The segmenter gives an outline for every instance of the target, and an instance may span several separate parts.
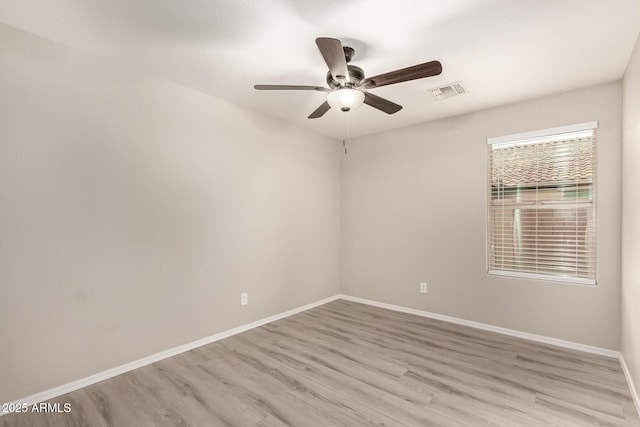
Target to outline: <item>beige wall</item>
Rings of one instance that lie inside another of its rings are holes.
[[[342,202],[342,291],[346,294],[428,311],[531,333],[612,349],[618,349],[620,293],[620,219],[621,87],[619,82],[422,124],[385,133],[359,138],[348,142],[348,153],[343,159]],[[599,120],[598,197],[597,216],[599,261],[598,287],[487,276],[485,252],[486,230],[486,138],[584,122]],[[419,281],[426,281],[430,287],[426,295],[418,294]],[[442,102],[458,102],[456,98]]]
[[[124,66],[100,59],[0,25],[0,334],[0,402],[20,398],[340,292],[528,332],[614,349],[619,348],[620,276],[620,199],[622,87],[615,83],[442,120],[349,141],[346,157],[336,142]],[[490,277],[485,272],[486,138],[594,120],[600,121],[598,179],[599,285],[595,287]],[[640,202],[634,161],[639,155],[640,56],[637,45],[625,82],[624,300],[622,310],[622,350],[639,384],[640,352],[638,303],[640,296],[636,263],[640,226],[632,210]],[[250,305],[239,307],[240,292],[249,292]],[[420,280],[430,283],[427,296],[417,293]]]
[[[622,296],[621,319],[621,350],[636,387],[640,387],[640,203],[640,41],[637,41],[623,80],[623,163],[622,224],[623,228],[622,241]]]
[[[338,143],[141,72],[67,48],[0,25],[0,402],[21,398],[157,352],[339,293],[339,236],[340,148]],[[249,306],[240,307],[240,292],[249,292]]]

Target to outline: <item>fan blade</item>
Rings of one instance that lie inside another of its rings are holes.
[[[388,100],[384,98],[365,92],[365,96],[364,103],[373,107],[388,114],[392,114],[400,111],[403,107]]]
[[[349,76],[347,64],[342,44],[339,40],[331,38],[317,38],[316,43],[326,63],[333,78],[337,81],[349,81]]]
[[[321,117],[331,108],[327,101],[324,102],[324,103],[320,105],[317,109],[308,116],[309,119],[312,119]]]
[[[391,84],[438,75],[442,72],[442,64],[438,61],[431,61],[426,63],[421,64],[401,69],[364,79],[361,84],[361,87],[368,88],[378,87]]]
[[[327,88],[315,86],[293,85],[254,85],[254,89],[259,90],[312,90],[324,92],[330,92],[331,90]]]

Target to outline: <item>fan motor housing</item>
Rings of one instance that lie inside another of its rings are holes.
[[[354,87],[359,85],[364,78],[364,74],[363,70],[359,67],[352,65],[348,64],[347,66],[349,75],[349,81],[341,82],[334,79],[330,72],[327,73],[326,79],[328,86],[332,89],[336,89],[343,86]]]

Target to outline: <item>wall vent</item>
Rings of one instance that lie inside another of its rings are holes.
[[[429,90],[432,96],[437,99],[444,99],[452,97],[466,93],[461,81],[456,82],[452,83],[446,85],[435,88]]]

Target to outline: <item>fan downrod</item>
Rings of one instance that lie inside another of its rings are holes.
[[[349,63],[353,57],[355,53],[355,50],[352,48],[348,46],[343,46],[343,50],[346,62]]]

